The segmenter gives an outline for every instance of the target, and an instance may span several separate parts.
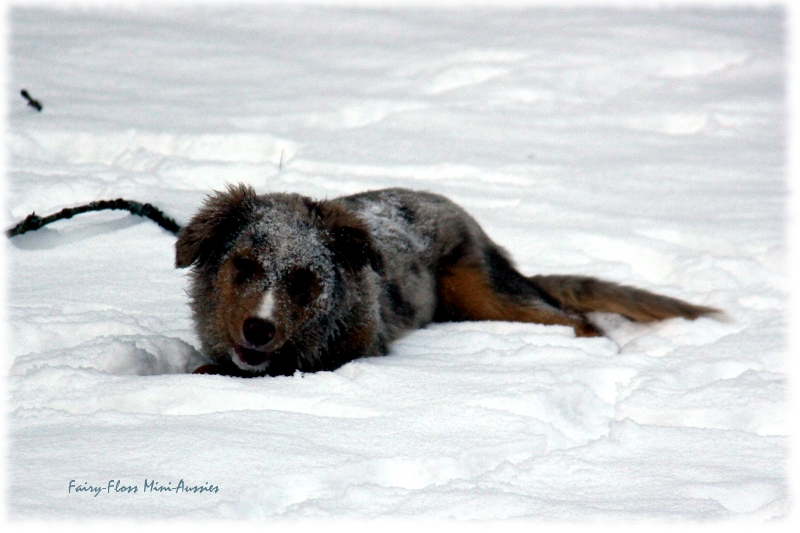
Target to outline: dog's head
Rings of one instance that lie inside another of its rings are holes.
[[[275,358],[289,352],[298,356],[314,357],[313,348],[303,336],[337,305],[337,291],[346,280],[360,274],[365,267],[380,270],[380,260],[373,248],[368,229],[364,222],[338,204],[318,202],[296,194],[279,194],[257,195],[251,187],[239,185],[209,197],[202,208],[181,231],[176,246],[176,267],[183,268],[193,265],[193,303],[196,318],[204,322],[197,327],[204,344],[215,359],[229,358],[243,371],[262,374]]]

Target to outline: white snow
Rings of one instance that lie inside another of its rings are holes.
[[[189,6],[158,9],[151,5],[126,9],[14,7],[9,16],[7,221],[15,223],[34,211],[40,216],[97,199],[125,198],[152,203],[184,224],[211,190],[242,181],[262,192],[287,190],[324,198],[389,186],[420,188],[447,195],[470,211],[527,273],[571,273],[597,276],[724,309],[729,318],[636,325],[614,315],[594,316],[609,337],[579,339],[566,327],[489,322],[432,325],[397,342],[387,357],[357,360],[334,372],[249,380],[187,373],[203,363],[187,304],[187,273],[173,268],[175,238],[152,223],[119,211],[85,214],[6,241],[9,390],[8,509],[10,518],[338,518],[584,520],[769,520],[789,513],[787,388],[786,97],[785,13],[781,8],[563,9],[461,9],[282,6]],[[144,480],[164,486],[218,486],[218,493],[144,492]],[[18,96],[23,87],[45,107],[39,114]],[[99,494],[70,490],[74,486],[101,487]],[[139,492],[115,492],[116,479]]]

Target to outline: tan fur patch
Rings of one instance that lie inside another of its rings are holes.
[[[444,306],[455,318],[462,320],[479,320],[528,322],[550,325],[563,325],[572,326],[578,336],[596,336],[601,334],[579,317],[572,317],[565,314],[531,307],[514,302],[495,292],[481,271],[473,267],[456,267],[448,270],[440,277],[439,295]]]
[[[365,324],[347,332],[342,342],[342,349],[346,351],[366,353],[374,337],[374,326],[371,324]]]
[[[215,316],[216,325],[219,331],[225,331],[235,344],[244,344],[242,329],[245,319],[256,316],[263,297],[261,291],[252,289],[247,290],[237,285],[234,281],[237,271],[231,260],[226,260],[221,266],[219,270],[216,284],[219,300],[218,310]],[[275,334],[274,343],[280,342],[283,337],[279,327]]]
[[[649,322],[676,317],[695,319],[701,316],[720,314],[721,312],[714,308],[694,305],[684,301],[652,293],[639,289],[584,276],[549,275],[545,276],[540,275],[527,278],[563,305],[564,307],[581,313],[596,311],[616,313],[638,322]]]

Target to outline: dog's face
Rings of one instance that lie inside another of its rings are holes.
[[[198,330],[211,356],[217,359],[228,358],[245,372],[261,373],[286,353],[302,357],[314,357],[305,351],[310,328],[327,316],[336,304],[337,286],[348,276],[355,276],[366,266],[378,267],[367,229],[362,221],[341,208],[296,195],[280,194],[257,196],[251,188],[239,186],[209,198],[201,210],[182,231],[176,244],[176,265],[182,268],[193,264],[193,305],[199,322]]]

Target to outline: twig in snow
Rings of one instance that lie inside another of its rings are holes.
[[[27,101],[28,105],[34,108],[39,112],[42,112],[43,107],[39,101],[31,97],[25,88],[20,91],[21,96]]]
[[[48,224],[61,219],[67,219],[84,212],[106,210],[126,210],[135,215],[151,219],[164,229],[175,235],[179,233],[181,228],[174,219],[166,216],[157,208],[148,203],[144,204],[134,201],[117,199],[115,200],[103,200],[72,208],[66,208],[54,214],[42,218],[33,213],[29,215],[21,222],[6,232],[9,238],[31,231],[36,230]]]

